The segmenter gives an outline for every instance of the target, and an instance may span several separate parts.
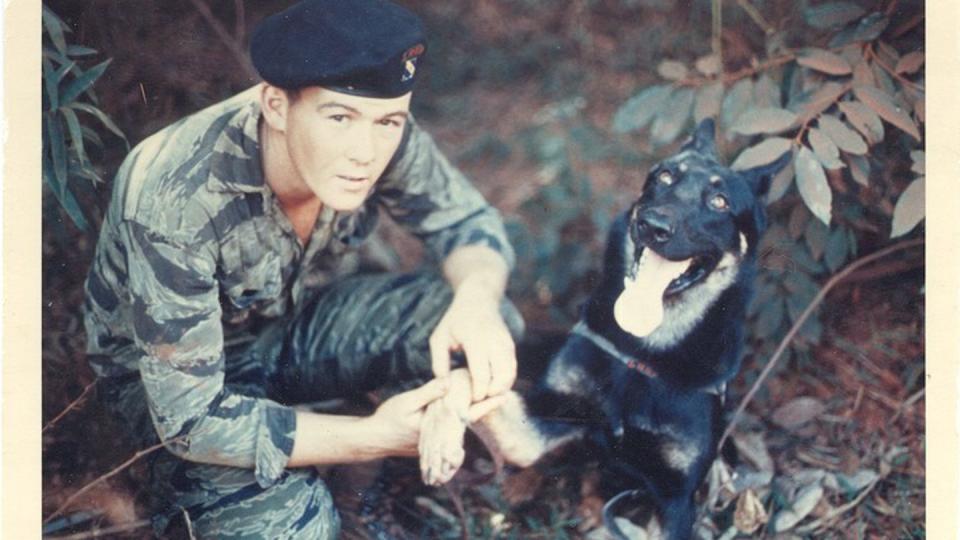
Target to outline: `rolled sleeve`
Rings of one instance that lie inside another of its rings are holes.
[[[515,255],[509,241],[499,212],[487,202],[462,173],[450,163],[438,148],[432,138],[411,117],[406,137],[397,158],[381,181],[378,191],[386,209],[395,220],[423,240],[431,256],[440,262],[458,247],[468,245],[485,245],[500,253],[511,269],[514,265]]]
[[[191,461],[254,469],[258,482],[266,487],[281,476],[292,451],[296,424],[294,410],[269,400],[236,394],[224,386],[223,334],[218,284],[215,279],[216,255],[205,245],[165,237],[132,220],[125,227],[135,341],[141,352],[139,367],[153,423],[160,438],[172,453]]]

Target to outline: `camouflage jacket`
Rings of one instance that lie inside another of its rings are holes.
[[[307,246],[303,247],[263,178],[258,138],[259,105],[255,88],[177,122],[140,143],[125,160],[116,176],[113,194],[86,285],[85,320],[91,364],[101,378],[140,372],[155,430],[169,448],[186,459],[255,469],[259,481],[266,486],[280,475],[292,449],[296,418],[292,409],[266,399],[237,394],[224,386],[225,340],[251,329],[252,322],[290,316],[304,300],[308,289],[329,282],[344,254],[358,246],[373,230],[380,207],[424,242],[430,254],[439,261],[460,245],[483,243],[499,251],[512,266],[513,256],[498,213],[441,154],[430,137],[411,119],[397,154],[363,206],[353,213],[322,211]]]

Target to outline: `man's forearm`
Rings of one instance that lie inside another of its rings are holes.
[[[484,245],[468,245],[456,248],[445,260],[443,264],[443,273],[455,293],[467,292],[487,295],[498,303],[505,291],[509,270],[506,262],[498,252]]]
[[[303,411],[297,411],[297,425],[293,449],[287,467],[296,467],[369,461],[392,455],[391,451],[378,445],[377,430],[372,417],[367,417],[321,414]]]

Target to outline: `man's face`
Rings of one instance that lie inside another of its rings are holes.
[[[316,87],[301,89],[300,96],[289,105],[286,126],[286,143],[291,161],[299,176],[324,205],[339,211],[351,211],[361,206],[376,181],[381,175],[397,149],[401,140],[409,109],[410,94],[395,98],[384,99],[354,96]]]

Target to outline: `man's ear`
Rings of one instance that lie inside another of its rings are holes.
[[[263,82],[261,90],[260,97],[261,112],[265,121],[271,129],[282,132],[286,131],[286,126],[290,102],[287,93],[282,89]]]

